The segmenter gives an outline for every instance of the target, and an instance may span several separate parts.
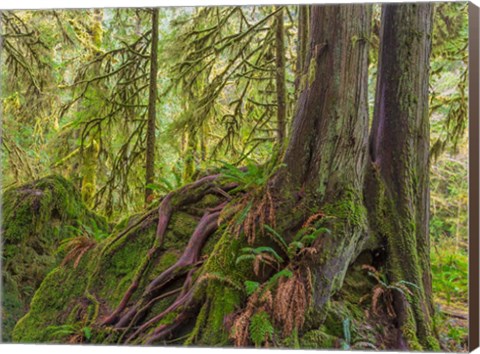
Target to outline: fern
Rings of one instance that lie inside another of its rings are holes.
[[[236,264],[238,264],[242,261],[247,260],[251,260],[252,262],[255,258],[256,257],[252,254],[243,254],[245,255],[240,255],[236,260]]]
[[[326,233],[331,234],[331,230],[325,227],[321,227],[317,229],[312,233],[304,236],[299,241],[305,244],[311,245],[321,234]]]
[[[76,328],[75,326],[71,325],[64,325],[56,326],[52,325],[47,327],[46,330],[50,339],[58,339],[69,336],[75,333],[77,329]]]
[[[289,258],[293,258],[297,252],[305,247],[306,246],[302,243],[298,241],[293,241],[289,244],[288,249],[288,254]]]
[[[261,246],[256,248],[248,247],[242,248],[241,251],[245,255],[259,255],[263,253],[268,253],[272,255],[275,259],[277,262],[282,263],[284,259],[280,256],[278,254],[273,248],[266,246]],[[241,255],[239,258],[242,257]]]
[[[271,277],[267,281],[265,289],[269,289],[273,287],[278,281],[281,277],[291,278],[293,276],[293,272],[289,269],[287,268],[285,268],[280,271],[276,273]]]
[[[239,291],[243,290],[242,286],[230,278],[226,276],[216,272],[209,272],[211,273],[206,273],[199,277],[199,283],[202,283],[203,281],[210,280],[214,280],[228,285],[234,288]]]
[[[284,238],[275,230],[270,226],[268,224],[264,224],[263,227],[273,236],[273,240],[277,242],[283,249],[285,251],[287,251],[288,247],[288,246]]]
[[[256,347],[260,347],[262,343],[267,341],[271,339],[274,332],[274,328],[271,322],[268,314],[264,310],[256,313],[251,317],[250,322],[249,328],[250,338]]]
[[[241,225],[245,220],[247,216],[253,205],[253,201],[249,201],[249,202],[245,207],[243,211],[235,218],[235,221],[237,225]]]
[[[237,183],[239,186],[231,191],[231,193],[241,190],[250,190],[257,189],[265,185],[267,182],[276,171],[284,165],[280,164],[271,168],[268,166],[260,167],[252,161],[248,161],[244,169],[240,169],[233,165],[223,161],[221,161],[222,165],[221,172],[222,178],[228,182]]]
[[[89,327],[86,327],[82,328],[82,331],[86,340],[89,341],[90,341],[90,340],[92,336],[91,328]]]

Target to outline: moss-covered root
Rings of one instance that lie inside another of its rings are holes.
[[[3,250],[3,267],[2,271],[3,287],[2,307],[4,312],[2,320],[3,326],[3,336],[2,340],[7,342],[11,340],[11,332],[15,324],[28,309],[30,301],[34,293],[49,271],[59,262],[62,255],[54,253],[62,240],[82,234],[84,228],[106,232],[107,226],[105,220],[88,210],[81,200],[80,196],[71,183],[59,176],[50,176],[19,187],[7,189],[3,195],[3,224],[2,228]]]

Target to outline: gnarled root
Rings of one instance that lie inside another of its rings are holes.
[[[155,241],[119,304],[115,310],[101,322],[101,325],[112,325],[116,328],[123,331],[120,342],[133,327],[134,332],[128,336],[126,341],[130,342],[136,338],[149,343],[159,340],[175,330],[178,326],[191,312],[194,284],[192,286],[192,276],[202,262],[199,260],[202,248],[209,236],[217,230],[219,217],[221,212],[229,200],[227,192],[237,186],[233,184],[225,186],[219,186],[214,183],[219,175],[211,175],[203,178],[176,191],[168,194],[161,202],[158,209],[159,216]],[[212,208],[206,209],[203,216],[194,231],[183,253],[176,263],[157,276],[146,288],[139,300],[124,313],[132,296],[137,289],[148,265],[161,248],[171,215],[175,209],[198,201],[209,193],[216,193],[227,200]],[[161,313],[155,316],[146,322],[135,328],[143,320],[156,302],[168,296],[172,295],[179,293],[171,305]],[[141,336],[146,329],[157,323],[168,314],[179,309],[179,307],[184,307],[170,325],[161,324],[147,339]],[[186,277],[181,288],[161,294],[172,282],[183,277]]]

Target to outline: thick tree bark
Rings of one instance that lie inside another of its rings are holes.
[[[381,241],[387,244],[387,263],[389,280],[392,284],[404,281],[415,284],[409,299],[399,292],[395,292],[395,306],[398,324],[410,349],[438,349],[432,322],[433,308],[431,289],[430,250],[428,229],[429,197],[428,179],[429,175],[429,137],[428,100],[429,55],[431,44],[432,18],[433,4],[384,5],[382,17],[381,42],[374,118],[370,139],[371,169],[366,189],[372,225]]]
[[[281,151],[283,151],[286,135],[286,98],[285,69],[285,59],[284,36],[284,19],[283,21],[284,12],[282,8],[275,16],[275,25],[276,35],[275,39],[276,53],[276,82],[277,104],[277,141]]]
[[[155,172],[154,168],[155,158],[156,123],[156,110],[157,88],[158,56],[158,26],[159,22],[158,17],[159,15],[158,8],[152,8],[152,33],[150,59],[150,74],[148,112],[147,128],[146,151],[146,175],[145,180],[146,186],[154,182]],[[152,193],[152,189],[146,187],[145,192],[145,200],[147,204],[149,202],[149,198]]]
[[[328,222],[328,227],[332,229],[332,235],[321,237],[317,243],[318,254],[308,264],[316,279],[314,291],[314,308],[317,313],[322,312],[331,294],[341,286],[347,268],[365,234],[366,220],[366,211],[363,205],[362,191],[367,149],[368,114],[367,109],[367,65],[371,10],[370,5],[330,5],[326,6],[311,6],[311,34],[307,57],[308,67],[302,77],[301,92],[298,103],[289,145],[285,155],[286,173],[278,178],[276,187],[290,198],[286,212],[300,209],[312,214],[319,213],[335,217]],[[292,222],[292,217],[279,218],[288,220],[294,225],[307,219],[310,215],[305,215]]]

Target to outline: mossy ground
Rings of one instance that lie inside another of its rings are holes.
[[[111,235],[85,254],[76,268],[71,262],[53,269],[44,280],[31,303],[30,310],[17,324],[13,333],[13,341],[18,342],[57,342],[76,334],[83,334],[82,329],[92,327],[93,334],[89,335],[88,342],[99,343],[115,341],[116,335],[108,336],[108,331],[99,331],[93,327],[100,316],[105,316],[116,308],[144,261],[155,240],[158,217],[156,210],[150,211],[122,221],[120,226],[115,227]],[[188,241],[198,222],[198,217],[179,211],[172,216],[163,244],[159,251],[159,255],[149,262],[137,291],[132,295],[132,301],[138,299],[146,285],[164,270],[175,263]],[[168,298],[156,304],[152,312],[157,313],[165,309],[173,299]],[[174,281],[169,287],[174,288],[180,286]],[[206,244],[205,250],[213,248],[210,242]]]
[[[95,230],[106,231],[108,227],[104,219],[89,211],[82,202],[79,194],[69,182],[60,176],[49,176],[27,185],[17,188],[7,189],[3,194],[3,219],[2,230],[3,250],[2,259],[3,295],[2,300],[3,316],[2,321],[3,336],[2,341],[11,341],[11,332],[15,323],[26,313],[33,295],[44,278],[61,259],[62,255],[55,252],[62,240],[79,235],[83,227]]]

